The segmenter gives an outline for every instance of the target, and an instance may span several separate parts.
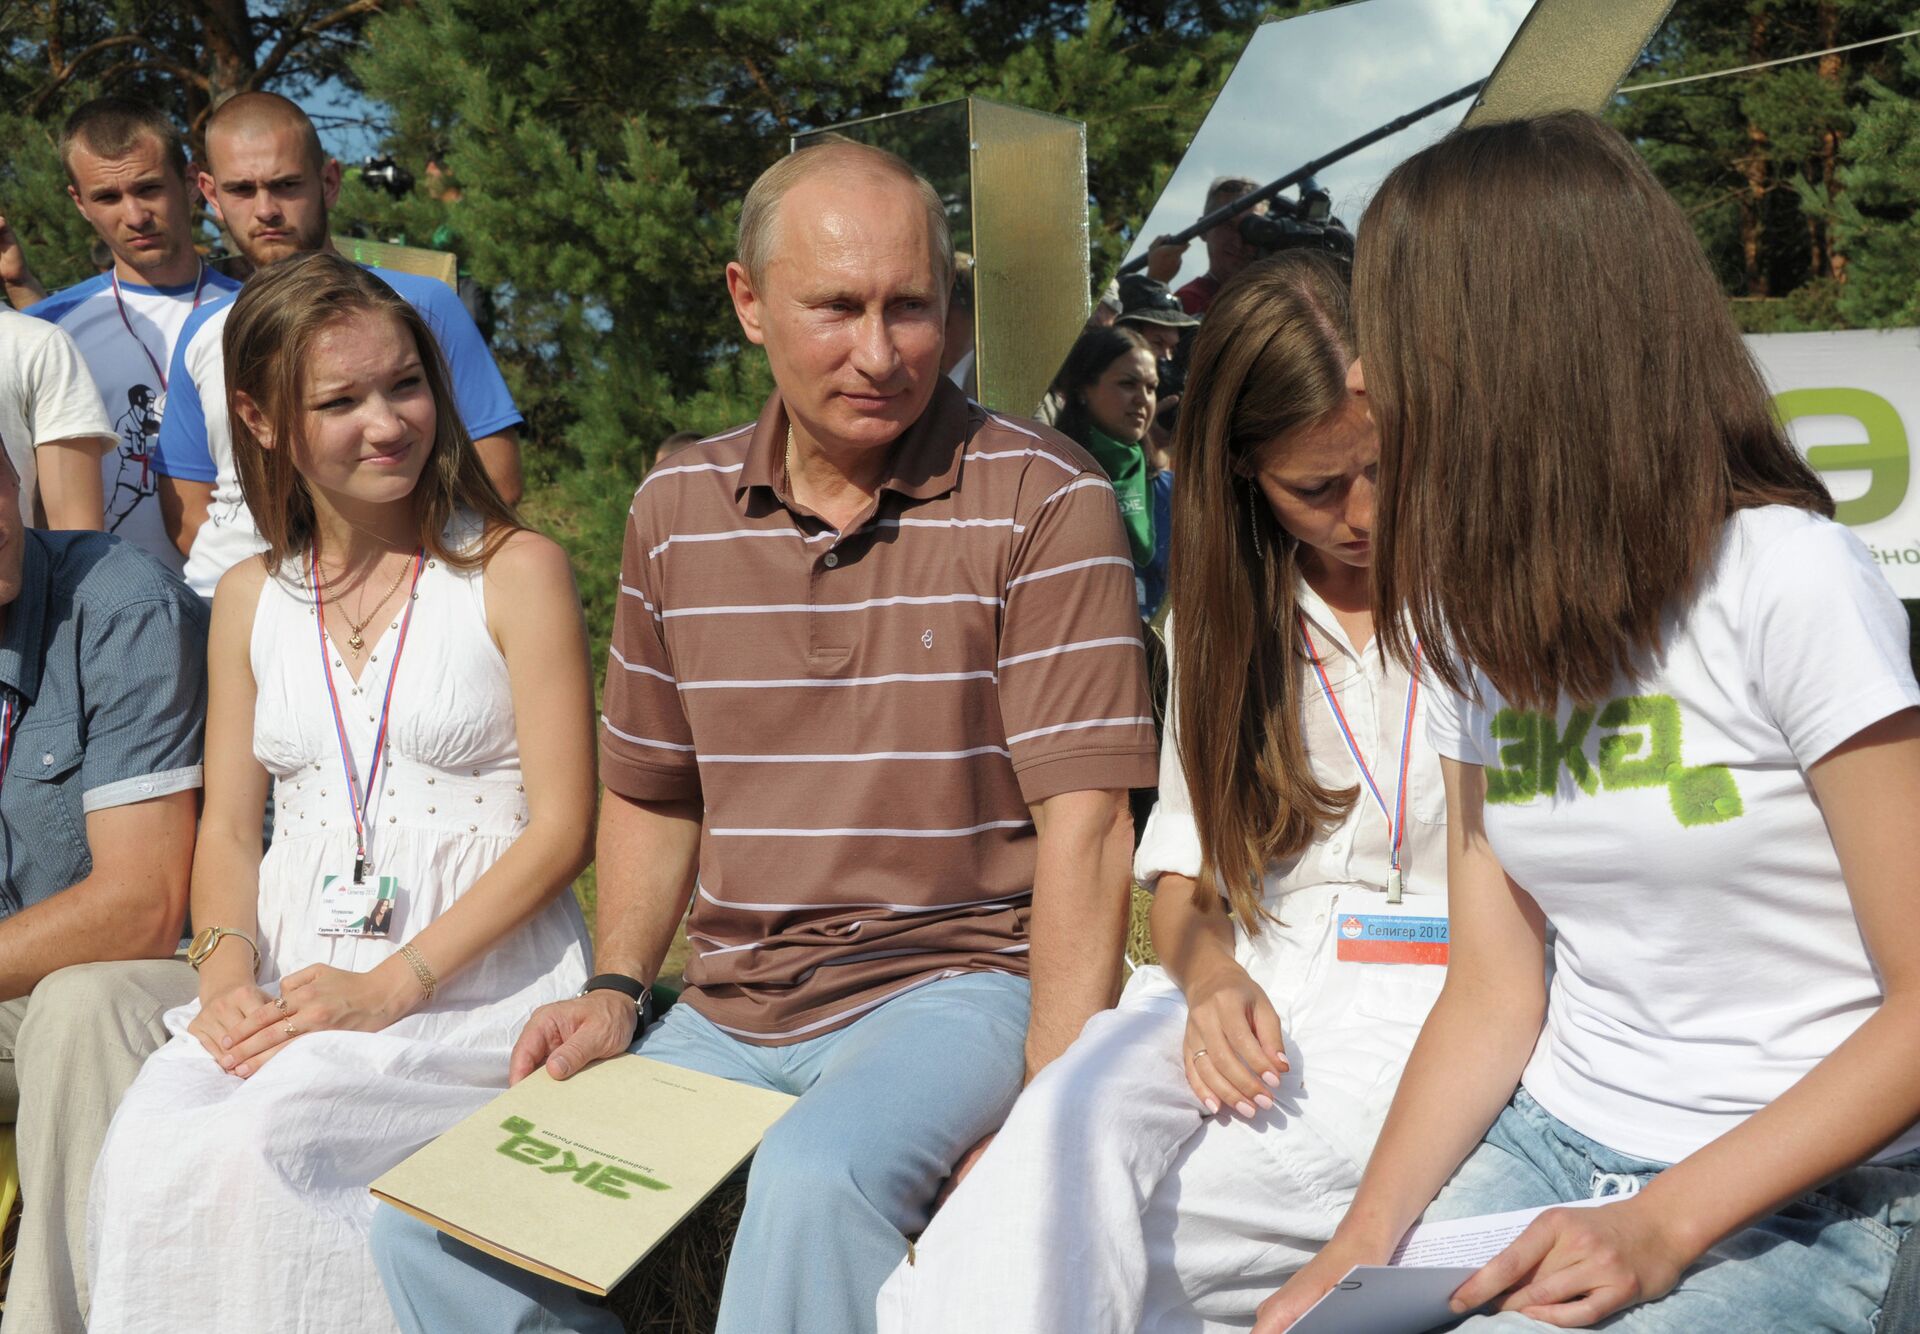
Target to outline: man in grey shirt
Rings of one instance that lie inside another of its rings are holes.
[[[84,1328],[85,1199],[90,1173],[115,1105],[144,1058],[167,1038],[160,1016],[195,995],[193,972],[175,959],[186,907],[202,761],[207,615],[203,604],[151,557],[114,537],[95,532],[42,532],[24,525],[20,477],[0,447],[0,1121],[15,1120],[23,1214],[3,1322],[3,1334],[76,1334]]]

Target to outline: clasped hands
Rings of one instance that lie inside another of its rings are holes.
[[[284,977],[279,997],[272,996],[251,981],[219,991],[207,999],[188,1029],[226,1072],[247,1079],[298,1036],[324,1030],[380,1031],[408,1013],[422,996],[417,983],[395,957],[364,973],[315,964]]]

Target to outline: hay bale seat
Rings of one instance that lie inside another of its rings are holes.
[[[608,1303],[630,1334],[710,1334],[714,1330],[728,1257],[745,1203],[745,1175],[743,1171],[721,1185],[612,1292]]]

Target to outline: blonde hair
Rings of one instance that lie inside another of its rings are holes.
[[[755,284],[759,284],[772,257],[773,231],[780,202],[795,185],[815,172],[839,171],[851,174],[884,175],[912,184],[927,214],[929,236],[938,262],[937,287],[944,292],[951,286],[955,270],[954,251],[944,205],[935,189],[897,154],[835,134],[822,134],[764,170],[747,192],[738,221],[737,258]]]
[[[315,508],[308,484],[295,465],[292,446],[303,439],[306,372],[313,346],[321,331],[345,317],[368,313],[396,320],[413,338],[436,410],[436,425],[428,461],[410,497],[423,548],[455,569],[477,569],[522,523],[492,484],[461,419],[439,344],[417,310],[374,275],[332,252],[310,252],[271,265],[244,285],[224,330],[224,360],[234,461],[243,497],[267,548],[262,560],[277,572],[290,557],[308,555],[316,539]],[[485,523],[485,537],[477,544],[452,547],[447,538],[448,523],[458,510],[470,511]],[[240,394],[249,396],[270,425],[275,448],[263,445],[234,406]]]

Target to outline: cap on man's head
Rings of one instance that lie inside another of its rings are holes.
[[[1119,288],[1122,304],[1118,323],[1148,323],[1177,328],[1195,327],[1201,323],[1200,319],[1187,313],[1176,295],[1164,284],[1143,274],[1128,274],[1119,281]]]

